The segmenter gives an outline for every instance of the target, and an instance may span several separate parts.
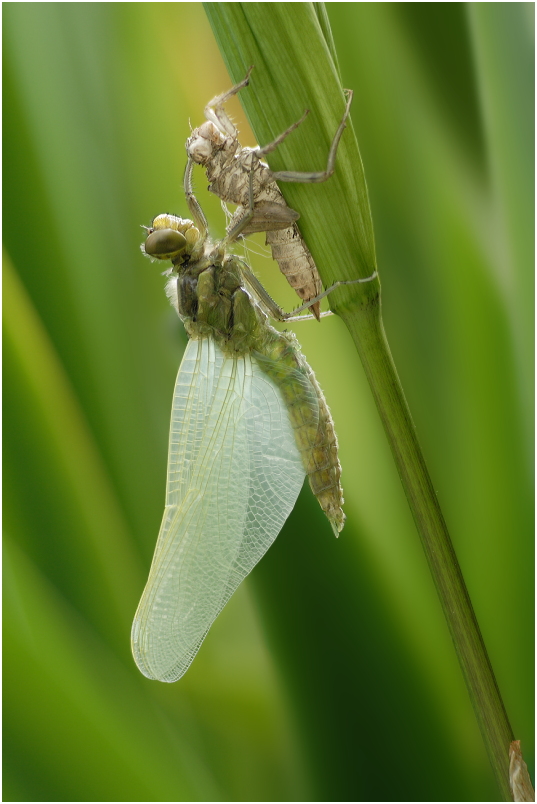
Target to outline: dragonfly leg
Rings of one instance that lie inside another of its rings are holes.
[[[214,123],[221,132],[235,139],[237,138],[238,131],[224,110],[224,104],[232,97],[249,84],[249,78],[254,66],[250,66],[244,79],[229,90],[217,96],[210,101],[205,108],[204,112],[206,119]]]
[[[270,316],[276,320],[284,322],[288,322],[318,319],[314,314],[298,315],[342,285],[349,285],[360,283],[365,283],[374,280],[378,275],[376,270],[370,277],[351,280],[343,280],[335,283],[320,294],[306,302],[301,306],[289,313],[285,312],[275,301],[270,295],[246,263],[241,260],[241,265],[246,283],[261,303],[261,305]],[[333,314],[332,311],[327,311],[320,314],[321,319]]]
[[[319,321],[319,318],[313,314],[298,315],[294,315],[294,311],[293,313],[284,313],[284,318],[278,320],[282,320],[290,323],[309,320],[314,320]],[[334,315],[333,311],[330,310],[326,311],[320,312],[320,318],[323,318]]]
[[[310,111],[307,108],[301,118],[287,129],[274,140],[270,143],[262,147],[259,147],[255,149],[259,157],[272,152],[285,140],[287,136],[295,130],[306,118]]]
[[[321,172],[304,172],[284,171],[272,172],[273,179],[278,181],[302,183],[320,183],[325,181],[332,176],[334,172],[338,145],[346,125],[353,97],[353,90],[345,90],[347,97],[347,102],[344,114],[333,139],[329,153],[326,169]]]
[[[366,283],[372,281],[378,277],[378,272],[375,270],[373,274],[368,277],[351,280],[342,280],[336,282],[320,294],[310,300],[290,313],[283,313],[284,317],[280,320],[290,320],[299,313],[307,309],[317,302],[321,300],[336,289],[345,285],[351,285],[361,283]],[[303,318],[299,316],[298,319]]]
[[[285,312],[270,296],[255,276],[248,270],[245,274],[246,281],[261,301],[268,312],[274,319],[284,322],[291,322],[318,319],[314,314],[298,315],[303,311],[309,308],[314,304],[318,302],[340,286],[361,283],[365,283],[373,280],[379,276],[376,270],[370,277],[351,280],[343,280],[335,283],[323,292],[289,313]],[[321,319],[333,314],[332,310],[320,313]]]
[[[188,206],[193,218],[195,224],[201,232],[204,239],[208,232],[208,223],[200,205],[196,198],[192,188],[192,174],[194,163],[189,156],[185,170],[183,183],[184,191]]]

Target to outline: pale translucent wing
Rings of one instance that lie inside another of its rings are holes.
[[[217,615],[235,590],[273,542],[294,505],[305,475],[289,418],[278,388],[249,355],[227,359],[213,340],[207,338],[189,341],[177,378],[172,411],[166,507],[148,580],[131,629],[133,654],[140,671],[150,678],[171,682],[183,676]]]

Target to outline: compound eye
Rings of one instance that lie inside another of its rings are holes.
[[[145,251],[148,256],[160,259],[171,259],[181,253],[187,245],[187,241],[183,234],[172,229],[168,228],[151,231],[145,242]]]

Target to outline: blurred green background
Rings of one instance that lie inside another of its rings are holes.
[[[329,400],[339,435],[348,522],[338,542],[307,487],[274,546],[221,614],[184,679],[172,686],[146,680],[137,670],[129,652],[130,624],[145,581],[162,513],[171,394],[186,336],[164,295],[159,269],[139,253],[143,225],[161,211],[187,215],[181,187],[189,125],[201,124],[205,102],[230,85],[201,4],[147,3],[4,3],[4,801],[344,800],[491,800],[497,794],[460,672],[391,456],[350,338],[337,317],[294,328]],[[533,770],[533,399],[533,4],[333,3],[328,8],[345,85],[356,90],[352,112],[371,194],[388,337],[513,726]],[[287,310],[296,302],[269,258],[251,254],[257,273]],[[218,200],[207,195],[201,170],[196,183],[215,236],[226,225]],[[254,143],[237,101],[232,106],[245,145]]]

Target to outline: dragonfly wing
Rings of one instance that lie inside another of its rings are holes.
[[[249,355],[227,358],[212,339],[189,340],[176,382],[171,419],[166,506],[149,577],[133,623],[132,646],[137,666],[147,677],[170,682],[179,679],[187,669],[216,617],[237,587],[272,544],[293,507],[302,486],[305,474],[285,405],[277,387]]]

